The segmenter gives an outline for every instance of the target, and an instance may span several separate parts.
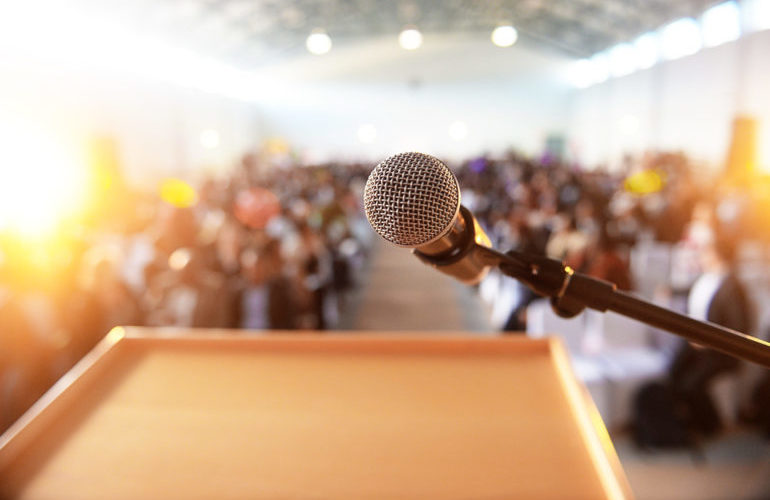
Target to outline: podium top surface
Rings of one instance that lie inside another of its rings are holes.
[[[559,341],[509,338],[307,335],[296,334],[236,336],[213,333],[156,335],[157,331],[129,328],[115,330],[0,439],[0,497],[47,499],[134,498],[367,499],[625,498],[631,494],[600,418],[573,375]]]

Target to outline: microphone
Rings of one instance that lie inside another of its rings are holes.
[[[461,195],[458,181],[451,171],[443,162],[429,155],[415,152],[409,152],[391,156],[376,166],[367,179],[364,192],[364,205],[366,216],[374,230],[386,240],[400,247],[413,248],[413,254],[425,263],[467,284],[477,284],[484,278],[491,264],[482,251],[491,247],[489,239],[469,210],[461,205]]]

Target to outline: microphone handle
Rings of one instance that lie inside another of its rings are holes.
[[[521,280],[537,293],[551,298],[551,303],[557,314],[566,317],[576,316],[586,307],[603,312],[610,310],[657,328],[663,329],[703,346],[715,349],[732,356],[770,368],[770,343],[752,336],[713,323],[697,320],[651,303],[630,294],[616,290],[615,284],[577,273],[557,260],[515,252],[505,254],[480,245],[479,249],[488,264],[497,266],[505,275]]]

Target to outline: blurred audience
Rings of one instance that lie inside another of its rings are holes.
[[[692,317],[724,326],[740,332],[752,332],[755,321],[754,304],[736,269],[736,246],[735,242],[711,231],[709,226],[704,226],[703,244],[699,251],[701,272],[688,294],[687,313]],[[669,372],[669,381],[687,427],[701,435],[707,436],[715,433],[723,425],[710,393],[710,388],[716,380],[725,374],[738,371],[740,364],[739,359],[690,343],[684,343],[676,354]],[[708,208],[700,207],[702,211]]]
[[[480,158],[466,162],[458,170],[464,203],[473,211],[499,250],[513,249],[559,259],[576,270],[615,283],[620,290],[633,291],[647,299],[705,321],[717,323],[748,334],[766,337],[768,315],[759,316],[754,304],[767,302],[770,276],[766,271],[767,223],[764,219],[768,204],[767,179],[756,178],[756,184],[739,183],[720,172],[709,172],[691,164],[683,155],[666,153],[626,159],[627,170],[610,173],[602,170],[582,171],[575,166],[549,159],[538,162],[513,154],[498,159]],[[716,381],[741,373],[744,363],[733,358],[664,333],[663,340],[651,334],[649,348],[666,360],[660,371],[644,375],[662,379],[642,385],[635,400],[636,423],[650,421],[654,436],[646,441],[686,445],[713,434],[723,426],[713,393]],[[516,293],[499,295],[513,298],[509,314],[501,326],[505,332],[525,332],[529,305],[537,296],[519,285]],[[767,404],[752,402],[746,414],[769,429]],[[757,394],[768,394],[767,376],[763,386],[749,380],[741,381]],[[486,291],[496,309],[498,295]],[[672,430],[661,442],[655,436]],[[638,435],[645,436],[645,426],[639,426]],[[614,353],[606,351],[603,359],[611,359]],[[670,413],[661,411],[669,402]],[[640,351],[638,361],[648,359]],[[629,359],[630,347],[622,359]]]
[[[113,326],[126,325],[296,330],[339,328],[340,310],[366,257],[369,233],[359,204],[369,165],[305,165],[289,163],[272,165],[248,154],[228,178],[206,178],[197,189],[197,202],[184,202],[145,192],[122,192],[118,209],[94,215],[80,227],[67,229],[49,249],[15,234],[0,233],[0,431],[6,428],[59,377],[92,348]]]
[[[204,179],[193,203],[175,203],[148,192],[126,192],[118,209],[97,214],[83,227],[70,229],[55,250],[31,250],[14,235],[0,233],[0,387],[0,430],[6,427],[115,325],[130,325],[292,330],[338,328],[365,260],[372,235],[361,209],[362,188],[372,165],[346,164],[304,165],[291,161],[269,162],[248,154],[228,177]],[[499,250],[513,249],[562,259],[575,269],[649,296],[658,285],[667,286],[669,295],[692,293],[692,313],[742,330],[751,326],[743,309],[738,322],[722,315],[707,297],[749,297],[751,290],[736,288],[733,260],[713,245],[712,229],[735,243],[762,235],[751,228],[762,224],[766,203],[741,196],[741,186],[721,190],[693,175],[696,169],[680,154],[654,154],[626,161],[628,172],[587,171],[548,157],[538,161],[512,153],[500,158],[485,156],[466,161],[455,169],[462,188],[463,204],[473,211]],[[632,255],[655,245],[666,245],[672,255],[667,262],[665,283],[644,283],[632,270]],[[705,387],[721,370],[721,359],[684,345],[678,357],[703,366],[703,376],[688,386]],[[535,295],[521,289],[502,329],[517,332],[526,329],[526,307]],[[702,253],[703,260],[691,259],[692,252]]]

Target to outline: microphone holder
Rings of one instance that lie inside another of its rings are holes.
[[[575,317],[587,307],[601,312],[612,311],[678,335],[700,345],[718,350],[729,355],[770,368],[770,343],[749,335],[708,322],[700,321],[648,302],[628,293],[617,290],[615,284],[578,273],[558,260],[512,251],[505,254],[481,245],[476,245],[475,251],[487,265],[498,267],[503,274],[522,281],[538,294],[549,298],[555,312],[562,317]]]

